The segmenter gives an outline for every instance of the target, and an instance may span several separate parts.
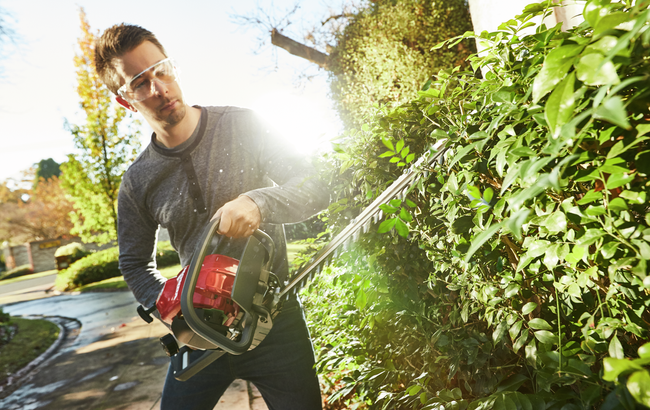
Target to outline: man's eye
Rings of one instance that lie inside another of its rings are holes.
[[[144,81],[140,81],[135,84],[132,85],[133,90],[136,91],[140,89],[146,88],[149,83],[149,81],[147,80],[142,80]]]
[[[166,68],[161,68],[163,69],[158,70],[155,72],[155,76],[158,78],[165,79],[171,76],[172,72],[172,71]]]

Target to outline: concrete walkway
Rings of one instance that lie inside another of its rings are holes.
[[[0,408],[8,410],[59,409],[73,410],[106,409],[124,410],[159,409],[162,388],[169,361],[160,347],[158,338],[169,331],[158,321],[148,325],[138,317],[135,310],[137,304],[130,292],[97,293],[53,296],[41,290],[41,297],[32,290],[28,295],[15,295],[0,298],[4,311],[16,316],[40,317],[45,316],[56,317],[66,335],[60,346],[32,371],[15,380],[0,393]],[[255,387],[238,379],[229,389],[215,408],[237,410],[267,410],[264,403]]]

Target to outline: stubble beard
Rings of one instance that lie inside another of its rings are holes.
[[[183,100],[179,98],[177,101],[178,106],[174,108],[170,113],[164,114],[159,111],[158,120],[165,128],[174,126],[180,123],[184,118],[187,112],[187,108]],[[161,107],[161,109],[165,105],[171,101],[166,101]]]

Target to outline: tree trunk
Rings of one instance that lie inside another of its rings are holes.
[[[314,63],[327,70],[328,66],[329,55],[321,52],[313,48],[297,42],[289,37],[283,35],[274,28],[272,31],[271,36],[272,44],[282,48],[294,55],[308,60],[309,61]]]

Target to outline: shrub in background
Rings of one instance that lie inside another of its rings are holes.
[[[414,0],[376,0],[368,3],[349,19],[343,30],[336,35],[336,43],[330,55],[331,89],[340,117],[347,126],[359,126],[376,103],[394,106],[416,97],[418,89],[431,73],[463,62],[475,46],[469,41],[457,44],[453,50],[431,48],[438,43],[472,29],[467,0],[426,1]]]
[[[539,25],[535,34],[521,38],[516,34],[536,16],[552,13],[552,1],[530,5],[514,20],[504,23],[496,33],[483,33],[477,38],[490,46],[481,57],[470,57],[471,72],[459,68],[441,72],[426,83],[418,99],[370,119],[339,148],[341,177],[334,191],[342,196],[330,209],[330,219],[342,225],[437,142],[445,153],[441,164],[415,169],[421,176],[403,197],[382,206],[386,220],[338,259],[323,283],[314,283],[306,299],[321,372],[339,392],[329,399],[343,406],[391,409],[532,409],[633,408],[650,407],[650,312],[650,218],[648,212],[650,161],[650,59],[650,11],[647,2],[593,0],[586,2],[584,23],[567,32]]]
[[[93,253],[75,262],[68,268],[60,272],[56,280],[55,285],[58,290],[64,291],[71,290],[89,284],[116,277],[121,275],[119,268],[119,251],[118,247],[115,247]],[[158,242],[156,256],[157,266],[162,267],[171,266],[179,263],[178,255],[168,242]]]
[[[31,265],[22,265],[15,268],[5,272],[2,274],[0,274],[0,280],[2,280],[14,278],[26,275],[32,274],[33,272]]]

